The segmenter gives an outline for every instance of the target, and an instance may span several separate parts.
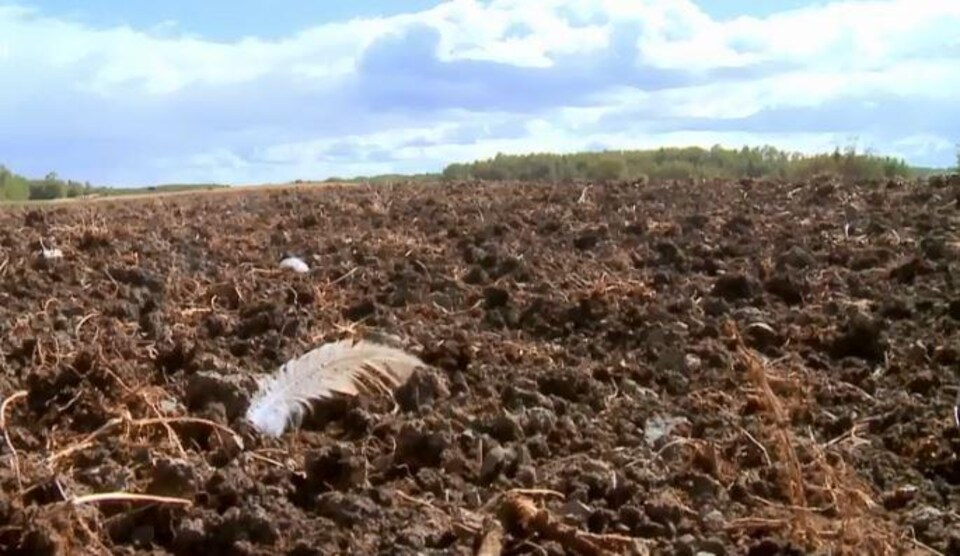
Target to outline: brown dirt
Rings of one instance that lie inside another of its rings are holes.
[[[0,373],[5,441],[0,453],[0,552],[7,554],[474,554],[564,554],[647,550],[655,554],[960,554],[960,433],[952,418],[960,358],[958,188],[920,184],[765,183],[746,181],[707,184],[489,185],[300,188],[228,195],[198,195],[5,211],[0,216]],[[257,436],[242,420],[256,377],[324,341],[373,332],[394,335],[434,367],[398,394],[398,406],[375,399],[332,402],[317,408],[301,430],[274,441]],[[287,252],[303,256],[314,269],[305,276],[276,271]],[[102,501],[95,493],[133,493],[154,499]],[[61,260],[40,261],[41,242],[65,252]]]

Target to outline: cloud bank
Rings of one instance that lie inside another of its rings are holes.
[[[960,135],[960,110],[953,93],[960,89],[960,3],[955,0],[839,1],[757,17],[715,20],[690,0],[450,0],[430,10],[390,17],[323,24],[275,41],[252,37],[230,42],[212,41],[168,25],[150,29],[89,26],[0,2],[0,161],[31,176],[54,170],[65,176],[118,185],[197,181],[253,183],[388,172],[436,171],[449,162],[492,156],[495,152],[572,151],[588,148],[640,148],[664,145],[765,144],[812,152],[852,144],[928,165],[951,165]]]

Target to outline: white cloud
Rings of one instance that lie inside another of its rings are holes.
[[[849,71],[807,69],[786,71],[754,79],[722,82],[678,88],[652,93],[636,88],[617,89],[604,96],[606,113],[646,111],[677,118],[698,118],[727,119],[744,118],[766,110],[791,107],[816,107],[835,99],[854,98],[868,99],[878,95],[893,95],[912,98],[918,102],[931,99],[948,100],[953,98],[955,88],[960,82],[960,60],[943,59],[899,61],[881,69]],[[872,103],[864,99],[865,106]]]
[[[641,37],[640,44],[646,61],[659,67],[701,69],[726,65],[743,65],[762,62],[781,62],[810,66],[852,68],[866,68],[880,66],[910,55],[935,53],[951,39],[960,36],[960,3],[953,0],[922,0],[860,1],[852,0],[787,11],[764,18],[742,17],[726,22],[717,22],[705,17],[688,2],[664,2],[683,6],[670,21],[673,25]]]
[[[123,27],[96,29],[44,16],[33,10],[0,6],[0,34],[9,46],[7,63],[20,70],[32,68],[63,72],[75,78],[68,85],[79,91],[103,94],[134,93],[169,94],[193,85],[228,86],[260,79],[276,72],[297,74],[317,80],[348,75],[365,47],[392,29],[391,22],[383,20],[363,20],[320,26],[282,40],[271,41],[248,37],[231,43],[220,43],[192,37],[166,25],[157,33]]]
[[[955,0],[836,1],[768,16],[713,20],[691,0],[452,0],[424,12],[319,25],[274,41],[253,37],[221,43],[192,36],[183,23],[169,22],[149,28],[93,27],[24,8],[0,5],[0,77],[17,85],[0,88],[0,149],[10,166],[37,174],[51,168],[84,179],[143,183],[178,179],[285,180],[296,177],[437,169],[447,162],[506,152],[582,149],[592,145],[643,147],[687,141],[698,144],[771,142],[803,150],[834,147],[855,134],[881,151],[908,155],[922,163],[951,163],[952,146],[960,135],[960,107],[953,108],[952,93],[960,88],[960,3]]]
[[[424,15],[423,22],[435,27],[442,34],[437,57],[442,60],[480,60],[534,67],[547,67],[552,65],[554,56],[593,52],[606,47],[610,31],[602,25],[574,26],[557,12],[560,3],[520,2],[514,0],[496,1],[483,5],[471,0],[456,0],[441,5]]]

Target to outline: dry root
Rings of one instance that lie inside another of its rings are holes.
[[[772,515],[752,516],[732,522],[728,530],[747,530],[760,527],[786,530],[795,542],[817,552],[824,551],[835,554],[898,554],[897,545],[903,546],[902,536],[891,521],[877,514],[878,509],[866,484],[840,456],[827,458],[823,446],[796,437],[791,429],[790,404],[785,405],[771,387],[766,366],[743,342],[735,326],[729,323],[726,332],[735,343],[738,355],[754,388],[759,390],[762,406],[769,418],[761,430],[765,433],[761,439],[751,438],[751,442],[759,445],[766,456],[779,462],[785,469],[782,479],[789,505],[767,504]],[[826,508],[817,508],[809,506],[808,496],[827,501]],[[808,462],[801,464],[796,445],[803,445]],[[770,451],[762,445],[763,439],[775,446]],[[832,515],[822,515],[828,509]]]
[[[19,492],[22,494],[23,490],[23,485],[19,462],[19,456],[17,451],[13,444],[6,426],[6,419],[7,409],[10,404],[19,399],[24,398],[29,394],[25,391],[18,391],[5,399],[0,406],[0,429],[3,435],[5,444],[11,455],[11,465],[14,471],[16,478]]]
[[[616,535],[599,535],[587,533],[560,522],[547,510],[538,508],[530,498],[512,491],[504,497],[499,513],[501,521],[506,529],[516,535],[523,536],[534,534],[545,540],[556,542],[562,546],[568,553],[586,556],[605,556],[615,554],[629,554],[638,551],[637,541],[633,538]]]
[[[163,505],[187,508],[194,502],[188,499],[127,492],[105,492],[75,496],[66,490],[60,480],[56,479],[53,484],[59,489],[59,500],[39,507],[27,506],[25,521],[10,525],[4,539],[4,548],[24,551],[28,553],[40,552],[55,554],[112,554],[101,540],[100,514],[96,507],[105,504],[132,506]],[[186,455],[174,429],[178,425],[200,425],[209,428],[222,437],[228,437],[238,449],[243,450],[243,441],[239,434],[225,426],[209,420],[191,417],[162,416],[148,400],[148,406],[159,416],[139,419],[132,418],[126,410],[86,436],[43,457],[29,451],[22,455],[11,442],[7,420],[9,406],[15,401],[26,397],[27,392],[21,391],[8,397],[0,403],[0,427],[9,453],[20,491],[14,499],[21,505],[29,492],[42,485],[24,486],[20,472],[30,470],[30,476],[69,473],[72,458],[81,451],[92,448],[106,437],[115,436],[126,438],[141,429],[165,428],[170,436],[170,445]]]

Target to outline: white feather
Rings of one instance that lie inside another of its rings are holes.
[[[286,363],[272,376],[261,379],[259,389],[247,411],[246,418],[263,434],[276,437],[281,435],[291,423],[298,424],[312,402],[330,398],[336,395],[356,396],[369,387],[392,391],[407,381],[417,367],[424,366],[420,359],[401,350],[364,340],[358,341],[344,340],[326,344]]]

